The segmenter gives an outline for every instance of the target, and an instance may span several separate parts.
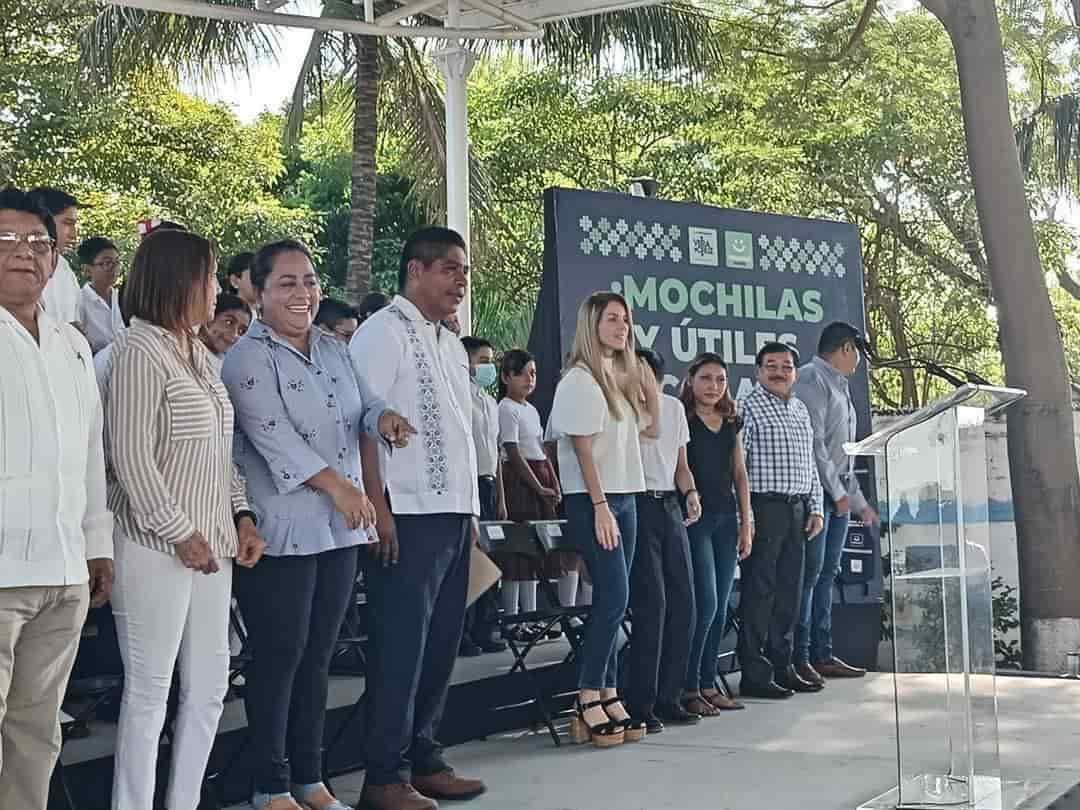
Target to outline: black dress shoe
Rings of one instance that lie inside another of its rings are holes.
[[[470,640],[466,639],[463,639],[459,648],[459,657],[476,657],[481,655],[483,651],[479,646]]]
[[[789,668],[775,678],[776,683],[782,687],[790,690],[794,692],[805,693],[812,693],[821,691],[825,685],[815,683],[805,680],[799,676],[794,667],[787,667]]]
[[[638,725],[644,724],[647,735],[657,734],[663,732],[664,726],[660,719],[651,711],[645,714],[637,713],[631,713],[631,724]]]
[[[499,653],[507,650],[507,645],[505,642],[494,639],[488,639],[479,641],[478,645],[484,653]]]
[[[741,682],[739,690],[741,696],[776,700],[789,698],[794,695],[794,691],[779,684],[774,681],[771,681],[763,685]]]
[[[670,725],[695,725],[701,722],[700,715],[689,712],[682,706],[678,704],[657,704],[655,711],[656,716],[662,721]]]

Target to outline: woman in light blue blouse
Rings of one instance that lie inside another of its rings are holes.
[[[348,810],[321,783],[321,756],[329,665],[357,571],[357,546],[366,542],[375,512],[362,490],[359,438],[364,407],[345,344],[312,326],[322,293],[306,247],[290,240],[265,246],[256,255],[250,278],[259,298],[261,316],[226,356],[222,376],[236,409],[235,461],[247,479],[249,499],[267,546],[263,561],[236,577],[236,593],[249,631],[253,661],[247,673],[246,705],[255,765],[254,807],[263,810]]]

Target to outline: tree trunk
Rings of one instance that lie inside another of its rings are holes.
[[[1030,395],[1008,411],[1008,449],[1018,542],[1023,662],[1025,669],[1063,672],[1066,652],[1080,648],[1080,588],[1076,588],[1076,573],[1080,568],[1080,524],[1077,520],[1080,485],[1074,448],[1070,387],[1063,348],[1038,255],[1011,121],[1001,33],[993,0],[922,0],[923,5],[943,21],[955,48],[968,154],[982,235],[986,246],[991,285],[997,306],[1001,346],[1008,385],[1026,389]]]
[[[355,82],[354,93],[355,111],[352,152],[351,191],[351,214],[349,232],[349,259],[346,277],[346,298],[355,305],[368,293],[371,283],[375,221],[376,184],[377,179],[376,152],[378,135],[377,112],[380,74],[377,38],[355,35]]]

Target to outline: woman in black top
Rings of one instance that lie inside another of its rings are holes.
[[[690,438],[687,448],[688,462],[701,497],[702,517],[688,528],[697,612],[684,696],[687,711],[705,716],[715,716],[721,710],[742,709],[742,705],[724,694],[716,682],[719,648],[726,628],[728,604],[738,562],[750,554],[753,532],[753,517],[750,507],[749,488],[740,433],[742,425],[728,387],[726,363],[717,353],[702,353],[692,361],[681,391],[681,397],[686,407]]]

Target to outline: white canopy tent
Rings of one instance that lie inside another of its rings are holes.
[[[540,38],[545,23],[653,4],[656,0],[402,0],[395,9],[375,15],[374,0],[353,0],[354,5],[363,7],[362,17],[350,18],[298,13],[288,10],[292,0],[253,0],[254,6],[223,5],[209,0],[107,0],[114,4],[149,11],[197,16],[234,21],[365,35],[440,39],[445,45],[435,54],[446,81],[447,226],[458,231],[470,243],[467,100],[467,80],[476,56],[465,44],[470,40],[523,40]],[[471,330],[470,301],[467,297],[459,317],[464,334]],[[444,26],[404,24],[419,14],[441,20]]]

